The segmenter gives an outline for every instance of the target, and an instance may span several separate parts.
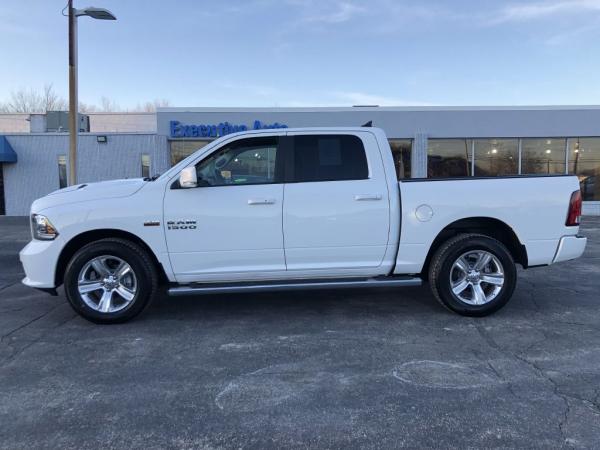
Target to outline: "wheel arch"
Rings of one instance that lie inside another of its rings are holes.
[[[108,229],[99,229],[87,231],[79,234],[70,239],[63,248],[58,259],[54,278],[56,287],[60,286],[63,282],[65,271],[69,262],[78,249],[85,245],[102,239],[111,238],[119,238],[128,240],[138,245],[146,251],[152,260],[159,275],[159,281],[162,283],[168,282],[168,278],[162,265],[151,248],[144,240],[132,233],[118,229]]]
[[[513,229],[507,224],[501,220],[490,217],[470,217],[457,220],[449,224],[440,231],[432,243],[427,255],[422,271],[421,276],[427,278],[431,260],[436,251],[443,243],[457,234],[466,233],[476,233],[488,236],[497,240],[504,244],[511,254],[515,262],[519,264],[524,268],[528,268],[528,258],[526,248],[522,243]]]

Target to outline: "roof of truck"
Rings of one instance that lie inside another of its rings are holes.
[[[385,133],[383,129],[376,127],[364,126],[345,127],[336,126],[332,127],[300,127],[290,128],[284,127],[280,128],[260,129],[257,130],[253,129],[227,134],[218,139],[235,137],[241,135],[262,134],[285,133],[304,133],[308,132],[327,133],[337,133],[360,132]]]
[[[276,113],[295,112],[299,113],[332,112],[396,111],[408,112],[415,111],[499,111],[497,110],[510,111],[547,110],[596,110],[600,109],[600,105],[545,105],[491,106],[391,106],[366,105],[357,105],[346,107],[173,107],[157,108],[157,113],[180,113],[184,112],[201,113],[224,113],[247,112],[269,112]]]

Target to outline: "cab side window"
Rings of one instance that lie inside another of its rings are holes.
[[[265,138],[249,138],[239,140],[227,145],[196,165],[198,182],[206,186],[246,185],[257,184],[267,184],[276,182],[276,173],[278,146],[278,137],[267,137]]]
[[[293,181],[300,182],[335,181],[342,180],[360,180],[368,178],[368,165],[363,142],[359,137],[351,135],[300,135],[294,136],[293,155]]]

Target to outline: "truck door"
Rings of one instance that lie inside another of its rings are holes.
[[[173,270],[179,282],[234,280],[266,278],[285,269],[282,226],[283,189],[278,136],[242,138],[225,145],[196,164],[199,188],[175,189],[167,187],[164,203],[164,224],[168,250]]]
[[[368,275],[381,264],[386,251],[390,225],[389,196],[383,164],[376,139],[372,133],[338,134],[333,133],[317,135],[290,132],[287,139],[293,141],[286,163],[286,184],[284,190],[284,213],[283,218],[286,261],[288,271],[308,271],[315,274],[338,274],[353,273]]]

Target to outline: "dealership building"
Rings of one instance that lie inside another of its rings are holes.
[[[435,178],[571,174],[578,176],[584,200],[584,214],[600,216],[600,106],[520,107],[392,107],[358,106],[341,108],[163,108],[154,113],[93,113],[81,117],[77,166],[78,182],[84,183],[112,179],[151,176],[165,171],[174,164],[219,136],[242,130],[269,128],[360,126],[369,122],[386,131],[394,156],[398,178]],[[46,114],[0,114],[0,215],[27,215],[32,200],[67,185],[69,142],[65,112],[50,112]]]

